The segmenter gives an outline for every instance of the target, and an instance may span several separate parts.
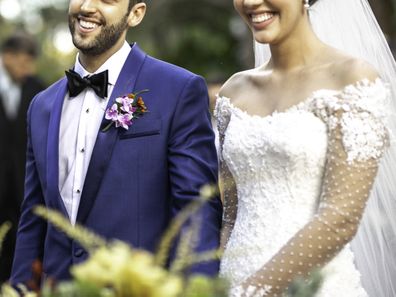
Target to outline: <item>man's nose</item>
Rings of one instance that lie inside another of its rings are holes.
[[[82,3],[80,8],[82,12],[91,13],[95,12],[97,8],[97,0],[84,0]]]

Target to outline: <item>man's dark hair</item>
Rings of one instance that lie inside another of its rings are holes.
[[[21,53],[25,53],[31,56],[36,58],[39,54],[39,50],[36,42],[34,38],[30,35],[24,32],[17,32],[15,33],[4,40],[1,47],[1,51],[4,52]]]
[[[130,11],[133,6],[138,3],[143,2],[145,1],[143,0],[129,0],[128,12],[129,11]]]
[[[311,5],[315,4],[315,2],[319,1],[317,0],[310,0],[309,3]]]

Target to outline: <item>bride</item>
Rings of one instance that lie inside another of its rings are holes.
[[[221,153],[221,175],[224,185],[224,210],[222,240],[224,252],[219,273],[231,281],[231,296],[281,296],[296,277],[308,277],[314,269],[321,269],[325,280],[317,296],[322,297],[385,297],[396,296],[392,281],[395,276],[395,224],[393,215],[396,211],[394,193],[395,157],[391,133],[396,129],[388,114],[396,109],[390,100],[395,95],[394,91],[396,67],[366,0],[234,0],[235,8],[250,28],[256,42],[256,60],[262,63],[259,67],[233,75],[222,88],[217,100],[215,113],[218,121]]]

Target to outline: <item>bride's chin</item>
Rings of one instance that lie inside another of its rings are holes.
[[[259,37],[255,36],[255,40],[257,43],[264,44],[269,44],[273,43],[274,39],[269,37]]]
[[[269,32],[266,32],[263,31],[259,32],[254,32],[254,35],[253,35],[256,42],[263,44],[269,44],[274,43],[276,39],[273,33]]]

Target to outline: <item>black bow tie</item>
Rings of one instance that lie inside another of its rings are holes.
[[[73,70],[68,70],[70,71],[65,71],[68,82],[68,88],[70,97],[74,97],[81,93],[84,89],[88,87],[92,88],[97,95],[102,98],[107,97],[108,77],[108,72],[107,70],[97,74],[91,76],[87,76],[82,78],[78,73]]]

